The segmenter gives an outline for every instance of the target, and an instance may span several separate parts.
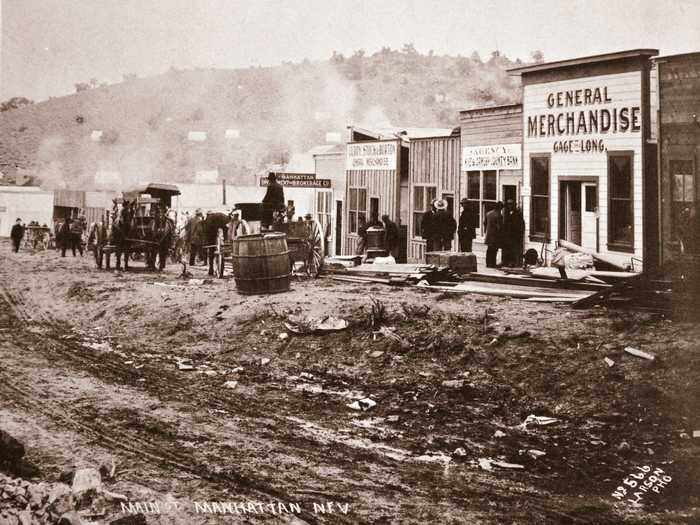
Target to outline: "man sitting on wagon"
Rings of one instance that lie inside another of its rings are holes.
[[[286,210],[283,186],[278,182],[275,174],[271,172],[268,175],[268,184],[266,193],[262,201],[263,207],[261,225],[266,229],[270,229],[273,223],[275,211],[276,213],[283,212]]]

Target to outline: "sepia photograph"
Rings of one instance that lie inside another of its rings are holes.
[[[403,0],[0,0],[0,525],[191,525],[246,524],[313,525],[699,525],[700,511],[700,0]]]

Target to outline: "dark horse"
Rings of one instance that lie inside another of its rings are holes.
[[[150,235],[150,241],[153,247],[149,257],[149,266],[155,267],[155,259],[158,258],[158,269],[162,271],[165,267],[167,258],[170,252],[172,246],[176,228],[174,222],[167,216],[165,208],[158,208],[152,224]]]
[[[208,275],[213,276],[214,274],[213,266],[214,254],[216,247],[219,229],[223,230],[224,239],[228,238],[227,233],[229,225],[231,221],[231,217],[226,214],[218,212],[208,213],[204,220],[205,228],[204,226],[205,235],[204,244],[207,248],[207,256],[209,267]]]
[[[116,200],[114,201],[113,218],[111,233],[111,242],[115,249],[116,259],[116,269],[121,271],[121,256],[124,255],[124,269],[128,271],[128,261],[131,241],[129,241],[135,213],[134,208],[135,202],[131,202],[125,200],[122,205],[121,209],[118,209]]]

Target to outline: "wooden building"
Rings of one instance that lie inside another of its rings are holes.
[[[315,193],[315,214],[324,231],[326,243],[325,250],[327,255],[339,255],[343,253],[342,247],[344,235],[344,201],[346,193],[345,154],[345,149],[341,143],[315,149],[313,155],[315,166],[315,174],[318,179],[330,180],[330,188],[316,188]]]
[[[522,104],[507,105],[472,109],[460,112],[461,146],[461,160],[460,199],[467,198],[472,211],[478,219],[478,227],[472,250],[478,254],[485,253],[484,238],[484,219],[487,212],[494,208],[498,201],[504,202],[511,200],[522,208]]]
[[[374,215],[378,220],[385,214],[400,227],[399,261],[405,261],[408,256],[408,229],[410,209],[409,202],[409,145],[412,140],[450,135],[451,130],[442,128],[385,128],[370,130],[350,126],[350,141],[346,144],[345,155],[346,189],[346,209],[343,216],[345,221],[343,251],[344,255],[355,254],[359,240],[358,230],[364,222],[369,223]]]
[[[649,257],[651,266],[657,260],[657,216],[658,204],[656,166],[656,145],[651,141],[650,58],[659,53],[654,49],[641,49],[523,67],[510,70],[522,77],[523,101],[523,208],[526,227],[526,246],[539,250],[544,243],[552,250],[557,240],[564,239],[608,255],[619,263],[641,269],[643,258]]]
[[[346,184],[345,236],[343,254],[355,254],[360,238],[358,232],[363,225],[386,214],[394,221],[399,223],[401,219],[401,189],[403,182],[408,188],[408,142],[390,134],[385,135],[355,128],[351,128],[350,142],[346,146],[345,162]]]
[[[434,137],[414,138],[409,142],[409,179],[408,250],[407,257],[410,262],[425,261],[426,240],[422,236],[422,216],[428,209],[433,199],[440,198],[447,201],[449,211],[458,221],[460,194],[459,190],[460,156],[460,144],[459,127],[448,134]],[[453,240],[452,250],[457,250],[456,241]]]
[[[700,51],[681,55],[658,57],[654,59],[657,68],[659,105],[658,112],[659,171],[660,217],[659,231],[660,263],[675,259],[680,253],[700,255],[700,191],[698,187],[698,166],[700,162]]]

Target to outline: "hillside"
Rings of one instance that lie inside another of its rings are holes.
[[[226,177],[249,181],[265,164],[284,162],[291,154],[325,142],[326,132],[343,132],[348,124],[371,126],[451,127],[457,125],[458,111],[478,105],[499,104],[516,101],[519,95],[517,80],[504,71],[516,64],[495,52],[487,62],[478,58],[420,55],[408,44],[401,52],[385,49],[367,57],[361,51],[348,58],[335,54],[329,61],[233,70],[174,70],[149,78],[126,76],[124,82],[93,89],[0,113],[0,170],[11,178],[20,167],[34,172],[46,187],[92,188],[96,171],[120,172],[120,187],[142,180],[190,181],[196,171],[213,169],[225,165]],[[188,140],[189,131],[207,131],[207,139],[199,142]]]

